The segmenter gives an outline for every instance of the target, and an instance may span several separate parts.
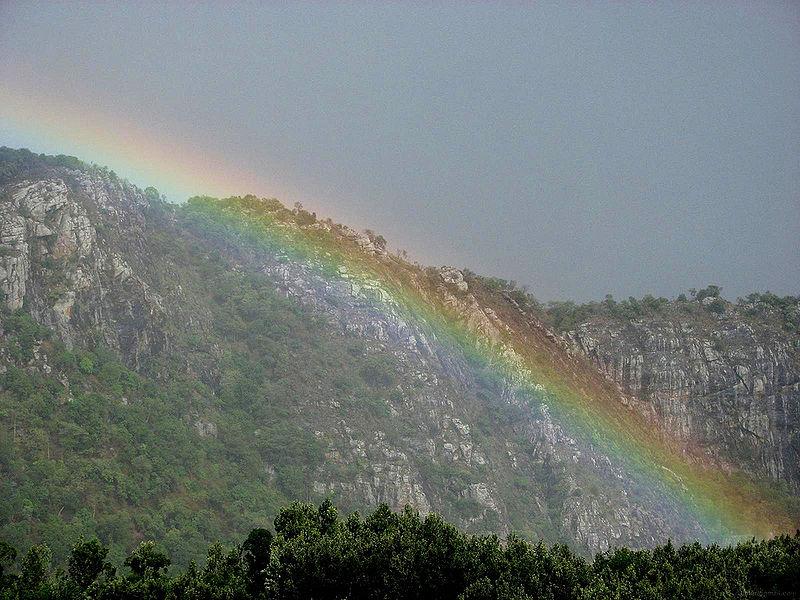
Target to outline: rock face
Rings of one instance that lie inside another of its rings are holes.
[[[759,476],[785,482],[795,490],[800,489],[800,370],[798,362],[798,335],[767,327],[755,327],[738,310],[728,310],[724,316],[711,319],[673,315],[628,321],[600,318],[592,319],[566,334],[573,350],[588,357],[605,376],[617,384],[624,393],[637,400],[634,405],[660,423],[662,427],[689,443],[699,443]]]
[[[178,253],[169,251],[169,239],[176,237],[220,255],[229,269],[253,273],[321,319],[332,329],[363,344],[364,352],[392,356],[394,385],[388,403],[369,425],[354,419],[336,400],[318,396],[295,398],[295,420],[314,434],[326,457],[314,473],[309,497],[335,496],[342,505],[357,508],[385,502],[397,509],[409,504],[422,512],[438,511],[468,529],[504,533],[514,530],[551,540],[570,541],[591,552],[614,545],[647,546],[666,540],[704,539],[701,525],[653,491],[637,485],[610,457],[579,443],[551,417],[548,394],[533,395],[516,380],[487,378],[463,353],[454,352],[427,321],[410,313],[381,281],[357,277],[344,266],[322,276],[324,256],[297,258],[275,248],[256,248],[202,233],[181,218],[181,210],[154,201],[136,188],[100,170],[48,167],[0,186],[0,284],[8,310],[23,308],[70,346],[106,346],[119,353],[128,365],[151,378],[175,375],[150,368],[150,359],[170,356],[172,347],[208,330],[216,316],[187,292],[191,280],[202,279]],[[733,317],[715,322],[589,322],[560,338],[510,300],[476,287],[462,271],[450,267],[422,270],[386,253],[384,239],[295,214],[282,226],[335,231],[346,244],[440,300],[466,326],[513,361],[515,352],[501,341],[524,321],[532,340],[575,373],[614,381],[637,408],[689,442],[697,440],[756,474],[798,485],[798,376],[795,340],[756,330]],[[188,354],[179,368],[216,390],[223,375],[216,361],[200,362]],[[185,425],[200,438],[225,441],[224,432],[209,415],[187,412]],[[222,357],[227,349],[214,347],[206,355]],[[263,471],[274,479],[275,468],[265,464]],[[574,355],[585,355],[599,372]]]
[[[62,178],[54,176],[34,181],[23,181],[3,187],[0,208],[0,289],[4,293],[6,306],[13,310],[25,306],[38,321],[53,328],[68,346],[101,342],[119,350],[136,365],[145,357],[165,350],[163,299],[125,260],[148,260],[143,245],[145,221],[142,211],[147,204],[141,192],[131,185],[76,171],[66,174],[71,186]],[[102,236],[97,228],[124,233],[124,236]],[[120,245],[114,249],[110,243],[112,239]]]

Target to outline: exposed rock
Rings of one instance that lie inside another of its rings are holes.
[[[212,422],[201,419],[199,419],[194,422],[194,426],[198,433],[202,437],[217,437],[218,431],[217,425]]]
[[[460,270],[450,267],[442,267],[440,270],[440,276],[444,282],[455,287],[460,292],[466,292],[468,289],[468,284],[464,279],[463,274]]]
[[[64,172],[63,176],[14,184],[2,194],[7,200],[0,205],[0,288],[4,293],[6,305],[13,310],[26,304],[42,323],[54,327],[68,346],[89,341],[96,330],[103,331],[104,342],[119,349],[136,363],[143,357],[160,351],[166,341],[160,322],[164,316],[160,298],[141,277],[136,276],[119,252],[108,252],[109,242],[136,244],[146,223],[140,209],[146,206],[140,192],[131,186],[118,189],[100,174],[91,175],[83,172]],[[99,244],[96,223],[109,229],[106,239]],[[104,219],[93,224],[90,214],[104,213]],[[125,290],[117,286],[122,283],[126,285]]]
[[[730,314],[714,323],[695,318],[652,317],[634,321],[600,319],[590,320],[567,334],[574,350],[585,355],[611,380],[635,400],[632,405],[690,444],[698,442],[715,454],[719,452],[730,462],[744,466],[757,475],[783,481],[800,490],[800,372],[797,342],[781,332],[755,328],[738,315]]]

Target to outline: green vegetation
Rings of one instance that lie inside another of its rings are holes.
[[[602,302],[591,302],[580,305],[570,301],[557,301],[549,302],[546,308],[546,317],[549,323],[558,330],[565,331],[573,329],[588,319],[598,316],[626,320],[637,319],[647,315],[665,315],[671,306],[669,300],[662,297],[658,298],[646,294],[641,300],[630,296],[627,300],[617,301],[609,293]]]
[[[762,294],[753,292],[744,298],[738,298],[737,305],[748,317],[762,320],[775,319],[779,321],[784,329],[789,332],[800,333],[800,296],[788,296],[780,297],[768,291]]]
[[[731,303],[721,297],[721,287],[711,284],[702,290],[689,289],[690,297],[682,293],[673,301],[647,294],[640,299],[630,297],[626,300],[618,301],[608,294],[603,301],[579,304],[569,301],[550,301],[543,310],[543,316],[546,322],[559,331],[568,331],[593,318],[602,318],[622,320],[633,320],[649,317],[675,317],[690,315],[700,318],[725,315],[728,310],[742,315],[759,325],[771,326],[792,333],[800,333],[800,297],[794,296],[779,297],[769,292],[763,294],[755,293]]]
[[[318,506],[296,503],[282,509],[274,521],[275,533],[263,528],[253,529],[242,544],[226,546],[216,543],[209,547],[202,567],[193,562],[185,570],[171,569],[170,555],[152,541],[144,541],[123,561],[107,561],[108,549],[96,539],[81,539],[73,545],[63,568],[53,568],[49,547],[34,545],[19,561],[14,547],[0,541],[0,599],[99,599],[110,598],[173,599],[189,598],[218,599],[397,599],[434,598],[446,600],[607,599],[790,597],[800,579],[800,531],[793,536],[783,535],[767,541],[749,540],[730,547],[691,545],[675,548],[671,543],[648,550],[615,549],[598,555],[590,562],[561,545],[530,544],[512,535],[503,543],[495,536],[473,536],[464,534],[434,514],[423,517],[409,508],[397,514],[382,505],[363,520],[356,512],[343,519],[329,499]]]
[[[90,165],[73,156],[37,154],[25,149],[14,149],[4,146],[0,146],[0,185],[13,180],[33,176],[49,167],[62,167],[77,170],[96,170],[101,171],[117,179],[117,175],[105,167]]]
[[[13,149],[1,145],[0,150],[0,184],[4,183],[26,173],[35,168],[50,167],[64,167],[72,169],[85,169],[89,166],[75,157],[63,155],[52,156],[43,154],[36,154],[26,149]]]
[[[172,235],[166,226],[142,230],[149,256],[159,259],[138,270],[164,298],[178,298],[175,319],[159,320],[159,315],[142,315],[134,326],[170,340],[169,351],[137,356],[137,364],[125,363],[122,351],[104,346],[104,332],[83,328],[84,337],[69,350],[24,310],[0,313],[4,335],[0,340],[0,422],[0,535],[24,552],[33,545],[48,544],[55,562],[63,563],[76,539],[97,535],[108,548],[108,559],[118,564],[142,539],[154,539],[167,550],[175,567],[185,567],[213,541],[232,542],[254,524],[268,524],[280,506],[294,500],[317,500],[314,482],[349,482],[368,471],[374,456],[351,460],[350,447],[342,446],[342,422],[357,432],[383,432],[389,443],[404,447],[409,439],[425,434],[425,416],[393,414],[390,407],[426,385],[391,353],[353,335],[345,335],[323,317],[278,293],[269,279],[245,266],[263,249],[263,241],[209,214],[201,197],[178,209],[164,205],[156,189],[147,189],[154,223],[178,220],[184,235]],[[459,498],[464,487],[482,480],[481,468],[452,467],[415,459],[415,464],[431,482],[442,481],[442,510],[448,519],[474,518],[481,509],[474,501]],[[293,212],[276,201],[247,197],[224,200],[242,211],[268,211],[271,218],[297,223],[314,221],[299,205]],[[488,430],[481,447],[487,452],[505,452],[494,439],[495,405],[475,419]],[[63,269],[63,260],[47,255],[34,262],[52,288]],[[544,526],[547,540],[567,540],[556,519],[519,530],[533,537]],[[497,515],[492,512],[470,525],[473,531],[498,530]],[[344,490],[336,500],[349,510],[367,508]],[[520,524],[529,507],[527,498],[514,504],[515,522]],[[501,403],[504,428],[517,421],[512,410]],[[34,154],[30,168],[43,168]]]
[[[531,310],[538,311],[542,311],[542,305],[528,290],[526,286],[520,286],[513,280],[506,280],[501,278],[495,277],[480,276],[465,268],[462,272],[466,281],[473,284],[477,283],[486,290],[497,294],[501,294],[521,308]]]
[[[263,279],[230,270],[217,255],[187,254],[200,276],[192,292],[198,308],[215,316],[208,329],[175,333],[179,345],[167,357],[151,358],[140,374],[123,365],[117,353],[98,344],[90,350],[68,349],[24,310],[1,312],[0,352],[0,536],[25,550],[33,544],[47,543],[55,561],[64,562],[73,543],[82,536],[98,535],[108,547],[110,559],[118,562],[143,538],[157,539],[180,567],[202,556],[203,548],[215,540],[233,540],[254,523],[267,523],[289,500],[312,499],[313,479],[323,465],[325,445],[302,410],[303,402],[315,406],[313,413],[335,423],[345,414],[368,431],[374,418],[384,416],[399,373],[388,354],[366,350],[358,338],[340,336],[316,316],[277,294]],[[185,246],[169,252],[190,252]]]

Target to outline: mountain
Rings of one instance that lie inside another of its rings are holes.
[[[287,501],[332,498],[346,510],[366,510],[381,503],[441,514],[464,529],[564,542],[587,554],[616,545],[648,547],[668,540],[724,541],[738,535],[769,536],[799,525],[800,331],[798,298],[760,294],[730,304],[712,286],[688,299],[542,305],[512,283],[449,267],[421,267],[389,252],[384,238],[263,198],[195,198],[180,206],[165,203],[154,188],[139,189],[109,171],[66,156],[52,157],[4,148],[0,151],[0,287],[3,293],[0,398],[0,535],[20,547],[44,540],[60,560],[78,536],[97,533],[117,560],[142,539],[160,540],[178,565],[199,557],[209,541],[237,539],[255,526],[266,526]]]

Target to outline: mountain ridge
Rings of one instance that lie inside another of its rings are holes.
[[[513,529],[594,551],[616,544],[651,545],[666,536],[704,539],[703,527],[682,519],[649,490],[607,482],[625,472],[587,456],[539,403],[532,412],[528,392],[494,375],[488,376],[465,355],[443,345],[424,318],[418,324],[397,301],[387,312],[383,284],[372,285],[346,271],[327,278],[279,245],[255,246],[221,231],[199,199],[183,207],[164,205],[153,188],[142,191],[109,172],[64,158],[40,158],[4,150],[0,180],[3,195],[2,282],[11,318],[24,306],[33,322],[53,329],[55,339],[76,350],[109,347],[133,375],[153,382],[183,378],[192,392],[173,402],[176,416],[169,424],[205,444],[239,448],[228,457],[235,466],[257,462],[243,476],[260,490],[242,493],[262,521],[269,511],[256,509],[253,494],[273,495],[272,507],[300,492],[315,498],[333,494],[349,508],[368,507],[381,501],[444,513],[463,526],[502,533]],[[668,402],[641,392],[643,378],[617,377],[613,357],[624,352],[587,341],[609,333],[595,314],[587,327],[561,333],[542,324],[554,315],[535,310],[534,301],[516,288],[454,268],[422,269],[388,253],[382,237],[353,231],[295,207],[293,211],[273,201],[247,197],[228,200],[240,214],[268,209],[282,228],[333,236],[348,255],[355,253],[458,314],[467,329],[492,342],[526,327],[525,344],[548,356],[558,374],[568,374],[619,400],[618,411],[637,411],[654,423],[669,422]],[[686,447],[700,438],[703,457],[722,449],[709,463],[787,482],[780,503],[796,496],[797,473],[786,468],[797,441],[797,333],[789,331],[778,338],[779,351],[766,353],[773,373],[762,382],[764,392],[783,384],[783,412],[751,410],[777,438],[755,444],[757,459],[731,457],[724,443],[684,427]],[[18,495],[4,510],[4,522],[21,523],[25,501]],[[177,527],[137,524],[131,516],[131,528],[162,539]],[[717,323],[717,313],[705,311],[702,297],[694,319]],[[268,414],[259,411],[260,401],[291,391],[292,401],[270,400]],[[291,362],[299,355],[315,358],[322,367],[304,363],[310,375]],[[41,372],[54,366],[33,356],[24,367]],[[294,439],[303,441],[288,462],[279,455]],[[753,382],[766,363],[739,376]],[[42,527],[17,536],[43,539]],[[39,522],[53,508],[33,508]],[[232,534],[234,516],[217,533]],[[292,379],[309,382],[308,388],[293,389]],[[82,373],[79,358],[66,378]],[[752,382],[743,397],[758,399]],[[7,417],[21,400],[5,403]],[[115,490],[102,492],[123,505]],[[291,330],[280,330],[281,320],[295,324]],[[177,493],[179,504],[198,504]],[[265,424],[246,433],[244,423]],[[261,303],[274,311],[260,317]],[[41,437],[58,438],[43,426]],[[725,418],[734,418],[742,409],[736,406]],[[325,352],[309,354],[317,343]],[[172,493],[186,485],[174,481]],[[214,506],[207,497],[199,505]]]

